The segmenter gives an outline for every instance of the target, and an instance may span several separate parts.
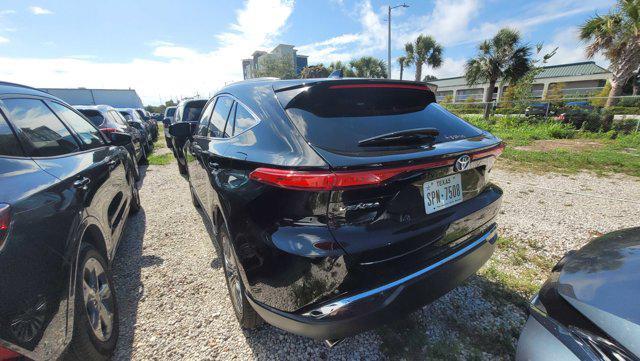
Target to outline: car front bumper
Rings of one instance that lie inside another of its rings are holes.
[[[435,300],[456,287],[479,269],[492,255],[497,237],[496,228],[494,224],[453,253],[415,272],[391,282],[366,291],[336,299],[300,314],[280,311],[257,301],[247,294],[249,301],[258,314],[267,322],[277,327],[296,334],[317,339],[336,339],[347,337],[396,319]]]

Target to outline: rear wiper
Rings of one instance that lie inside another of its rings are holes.
[[[399,145],[404,145],[419,144],[432,143],[439,134],[438,130],[434,128],[418,128],[414,129],[405,130],[383,134],[359,141],[358,145],[363,147],[370,146]]]

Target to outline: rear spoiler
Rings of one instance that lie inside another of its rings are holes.
[[[419,92],[423,92],[427,102],[435,102],[435,94],[427,84],[423,82],[406,81],[383,79],[357,79],[351,78],[347,79],[335,78],[332,79],[326,78],[320,79],[311,79],[302,83],[298,82],[294,83],[280,82],[273,85],[274,91],[278,100],[284,109],[296,102],[291,101],[299,95],[306,97],[311,96],[315,93],[314,98],[321,94],[326,95],[333,91],[353,89],[377,89]],[[336,96],[344,96],[345,93],[336,93]]]
[[[273,88],[275,92],[280,92],[299,88],[312,87],[324,85],[331,86],[359,85],[361,87],[365,87],[366,85],[375,86],[380,86],[393,87],[394,85],[398,87],[408,86],[412,86],[432,91],[433,85],[422,82],[406,81],[387,79],[350,78],[319,78],[317,79],[306,79],[309,80],[302,83],[298,82],[291,83],[285,82],[280,82],[274,83]]]

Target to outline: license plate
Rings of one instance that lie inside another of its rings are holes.
[[[425,182],[423,185],[425,210],[427,214],[433,213],[461,202],[463,197],[462,192],[461,175],[458,173],[445,177]]]

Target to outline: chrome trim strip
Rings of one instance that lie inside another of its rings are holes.
[[[492,240],[496,235],[497,226],[493,226],[490,230],[477,239],[463,248],[448,256],[432,264],[425,268],[397,280],[370,290],[342,299],[336,301],[305,313],[302,315],[320,319],[343,307],[360,300],[391,289],[400,286],[413,279],[421,276],[463,255],[483,242]]]

